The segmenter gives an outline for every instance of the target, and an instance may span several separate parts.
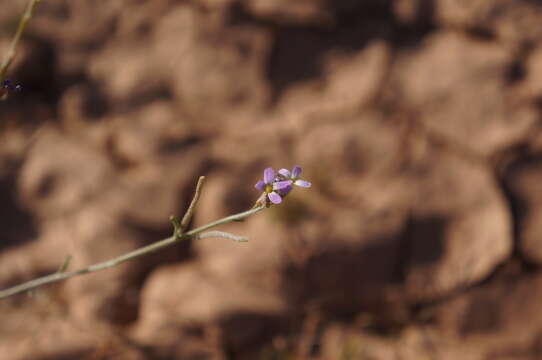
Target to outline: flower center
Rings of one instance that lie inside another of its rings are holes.
[[[266,185],[264,190],[266,193],[270,193],[273,192],[273,186],[271,185]]]

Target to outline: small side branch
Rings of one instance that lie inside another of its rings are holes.
[[[201,191],[205,178],[204,176],[200,176],[198,180],[194,196],[190,204],[188,209],[185,214],[180,224],[180,231],[185,232],[188,227],[193,215],[196,206],[199,199],[201,195]]]
[[[72,256],[70,255],[68,255],[65,259],[62,265],[61,266],[57,271],[57,273],[62,273],[66,272],[72,259]]]
[[[245,236],[240,236],[233,234],[221,231],[209,231],[200,234],[196,237],[199,239],[210,238],[224,238],[232,240],[238,242],[248,242],[249,238]]]

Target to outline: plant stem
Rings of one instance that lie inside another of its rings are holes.
[[[209,232],[202,233],[197,236],[197,239],[212,238],[224,238],[232,240],[238,242],[246,242],[249,240],[248,237],[242,236],[240,236],[233,234],[221,231],[207,231]]]
[[[0,85],[4,80],[7,72],[16,55],[18,45],[23,34],[26,28],[28,23],[32,17],[35,7],[41,0],[29,0],[27,7],[20,20],[15,34],[13,38],[7,53],[0,67]]]
[[[85,268],[70,272],[59,272],[38,278],[0,291],[0,299],[1,299],[33,289],[43,285],[53,283],[76,276],[89,273],[107,269],[128,261],[159,250],[172,245],[181,241],[192,237],[210,228],[223,224],[244,219],[264,209],[263,205],[240,213],[223,218],[195,229],[180,235],[175,234],[172,236],[106,261],[91,265]]]

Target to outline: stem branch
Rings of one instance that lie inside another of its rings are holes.
[[[38,278],[4,290],[0,290],[0,299],[1,299],[33,289],[43,285],[53,283],[76,276],[107,269],[128,261],[159,250],[172,245],[181,241],[192,237],[210,228],[223,224],[244,219],[264,209],[266,206],[260,206],[249,210],[220,219],[180,235],[176,234],[172,236],[106,261],[91,265],[85,268],[70,272],[59,272]]]

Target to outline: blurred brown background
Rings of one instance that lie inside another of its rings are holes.
[[[542,2],[532,0],[43,0],[35,14],[9,77],[25,88],[0,105],[0,284],[3,288],[56,270],[68,254],[73,256],[71,270],[101,261],[170,235],[169,214],[183,214],[200,174],[208,177],[193,226],[249,208],[259,195],[253,187],[265,167],[304,166],[303,178],[313,182],[312,189],[298,189],[283,203],[240,223],[220,228],[251,237],[244,245],[220,238],[189,242],[106,271],[73,279],[0,302],[0,355],[7,360],[118,359],[239,359],[272,360],[428,359],[505,360],[542,358],[542,75]],[[26,1],[5,0],[0,3],[0,49],[6,49]]]

